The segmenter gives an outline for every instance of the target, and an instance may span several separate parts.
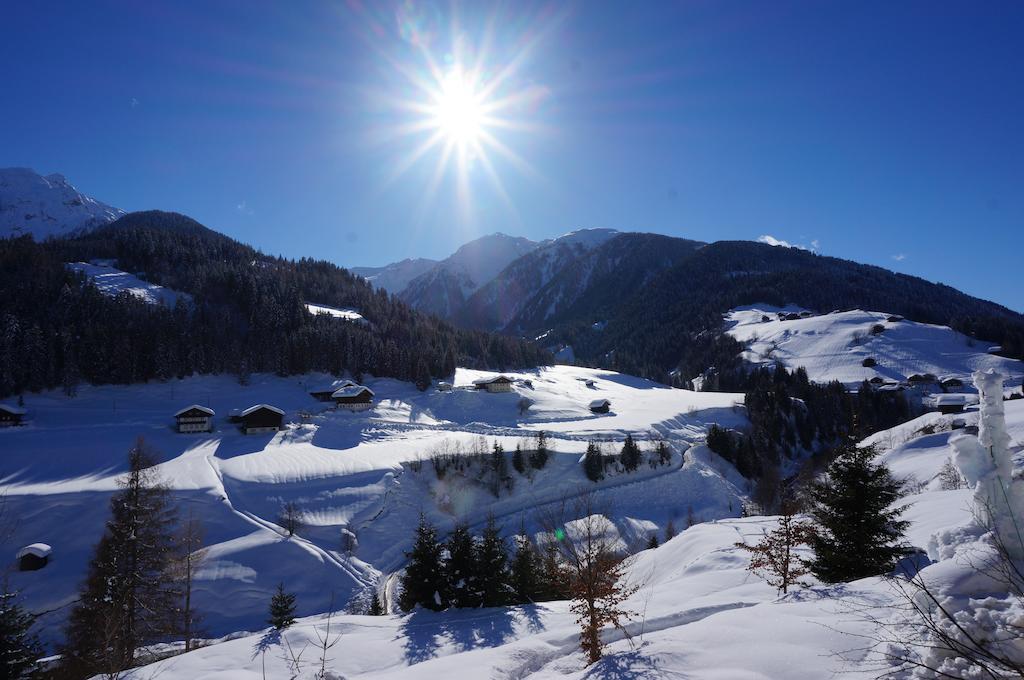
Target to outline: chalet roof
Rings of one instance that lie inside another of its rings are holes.
[[[52,549],[50,545],[43,543],[34,543],[20,549],[15,558],[20,559],[27,555],[32,555],[36,557],[43,558],[47,557],[52,553]]]
[[[175,417],[181,416],[185,413],[194,409],[202,412],[210,416],[214,416],[215,414],[214,410],[210,409],[210,408],[195,404],[193,404],[183,408],[174,414]]]
[[[238,415],[244,417],[262,409],[266,409],[283,416],[285,411],[267,404],[257,404],[242,410]]]
[[[358,396],[367,391],[371,397],[376,395],[369,387],[358,385],[353,385],[344,387],[335,391],[332,395],[333,398],[349,398]]]
[[[966,395],[958,394],[943,394],[935,397],[935,402],[936,406],[945,405],[965,405],[967,400]]]
[[[310,394],[326,393],[330,393],[332,394],[341,389],[354,386],[358,386],[358,384],[351,380],[346,379],[346,380],[333,384],[325,385],[309,390]]]
[[[610,406],[611,403],[610,400],[603,398],[599,399],[596,399],[590,402],[589,407],[592,408],[599,408],[605,406]]]
[[[1,410],[14,415],[24,415],[27,413],[26,409],[21,407],[11,406],[7,404],[0,404],[0,410]]]
[[[499,375],[494,377],[488,378],[482,378],[474,380],[472,384],[475,385],[484,385],[502,382],[511,383],[513,382],[513,379],[507,376],[503,375]]]
[[[940,383],[949,383],[954,382],[962,384],[963,380],[957,376],[948,375],[946,376],[940,376]]]

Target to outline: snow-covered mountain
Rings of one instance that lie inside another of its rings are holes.
[[[459,248],[455,253],[412,281],[398,296],[416,309],[447,318],[460,309],[468,297],[499,274],[513,261],[537,248],[539,244],[526,238],[509,236],[501,233],[495,233],[472,241]]]
[[[105,204],[78,191],[63,175],[55,174],[43,176],[28,168],[0,168],[0,237],[24,234],[32,234],[38,241],[50,237],[58,237],[110,223],[126,213],[122,210]]]
[[[518,314],[531,298],[556,276],[581,258],[620,233],[610,229],[582,229],[541,243],[538,247],[514,261],[493,279],[470,296],[461,308],[453,311],[452,317],[462,326],[488,330],[499,330]]]
[[[407,287],[412,280],[428,271],[437,265],[438,261],[425,258],[409,258],[401,261],[378,267],[351,267],[350,271],[370,282],[373,286],[387,291],[393,294],[397,294]]]

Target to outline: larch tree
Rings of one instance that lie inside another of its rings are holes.
[[[802,545],[808,545],[813,537],[813,527],[796,519],[792,513],[785,513],[779,518],[778,527],[770,532],[764,531],[762,538],[758,543],[751,545],[741,542],[735,545],[751,553],[751,560],[748,570],[764,578],[768,584],[774,587],[782,594],[786,594],[791,586],[800,584],[799,579],[806,575],[809,571],[806,561],[798,555],[797,548]]]
[[[158,481],[153,468],[155,460],[141,437],[128,455],[128,471],[119,481],[120,490],[110,501],[111,516],[97,545],[76,605],[69,616],[60,665],[73,676],[87,676],[100,673],[112,676],[136,663],[136,654],[141,647],[160,640],[175,631],[180,594],[172,574],[175,552],[174,527],[176,523],[167,488]]]
[[[634,614],[625,607],[625,601],[638,590],[638,585],[626,583],[626,577],[629,561],[614,544],[607,513],[596,509],[591,493],[584,493],[577,500],[573,509],[574,520],[563,522],[564,508],[561,517],[548,515],[544,520],[545,529],[557,547],[566,585],[571,601],[570,608],[580,628],[580,646],[590,665],[602,658],[604,644],[601,635],[603,629],[609,626],[619,630],[628,637],[624,625]]]

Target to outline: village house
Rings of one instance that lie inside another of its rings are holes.
[[[359,411],[366,410],[372,407],[373,403],[374,392],[368,387],[357,385],[352,385],[337,390],[333,393],[332,397],[337,408],[353,411]]]
[[[946,390],[960,390],[964,385],[962,379],[955,377],[944,377],[940,379],[940,386]]]
[[[282,429],[284,412],[276,407],[265,404],[257,404],[241,411],[238,416],[243,433],[249,434],[278,431]]]
[[[177,430],[180,433],[213,432],[213,418],[215,413],[212,409],[199,405],[193,404],[178,411],[174,416],[176,420]]]
[[[507,392],[512,391],[513,379],[504,375],[499,375],[492,378],[485,378],[474,380],[473,383],[474,387],[479,390],[485,390],[490,393]]]
[[[599,413],[609,413],[611,402],[607,399],[603,398],[591,401],[589,405],[590,412]]]
[[[936,397],[935,402],[936,406],[940,413],[945,414],[951,414],[962,413],[966,405],[966,399],[965,395],[955,394],[944,394]]]
[[[327,402],[332,401],[334,394],[340,390],[349,387],[357,386],[357,383],[350,380],[346,380],[336,385],[326,385],[315,388],[308,393],[318,401]]]
[[[32,571],[41,569],[47,565],[52,551],[52,547],[44,543],[35,543],[24,547],[17,552],[18,567],[19,571]]]
[[[23,424],[23,419],[27,412],[24,408],[4,404],[0,404],[0,427],[4,427],[17,426]]]

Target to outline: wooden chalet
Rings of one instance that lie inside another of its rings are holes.
[[[194,404],[181,409],[174,415],[176,422],[176,428],[179,433],[212,432],[214,428],[213,423],[215,412],[210,408]]]
[[[502,374],[492,378],[485,378],[474,380],[473,383],[474,387],[479,390],[485,390],[490,393],[507,392],[512,392],[513,379]]]
[[[6,427],[22,425],[24,417],[27,413],[26,409],[20,407],[12,406],[5,404],[0,404],[0,427]]]
[[[52,551],[52,547],[44,543],[35,543],[24,547],[17,552],[18,567],[19,571],[32,571],[41,569],[47,565]]]
[[[243,433],[249,434],[278,431],[283,428],[283,421],[284,411],[273,406],[265,404],[257,404],[241,411],[238,416]]]
[[[940,379],[940,385],[945,389],[959,389],[963,388],[964,384],[962,379],[955,377],[944,377]]]
[[[966,405],[966,399],[965,395],[951,394],[943,394],[935,398],[935,404],[940,413],[945,414],[951,414],[962,413]]]
[[[608,413],[610,410],[611,401],[607,399],[603,398],[601,399],[597,399],[590,402],[589,407],[590,411],[596,413]]]
[[[934,374],[927,373],[925,374],[913,374],[907,378],[907,382],[912,385],[921,384],[926,384],[935,383],[937,379]]]
[[[319,401],[326,402],[332,401],[334,394],[340,390],[349,387],[357,386],[356,383],[350,380],[346,380],[341,383],[333,385],[327,385],[316,388],[308,392],[311,396]]]
[[[370,409],[373,405],[373,398],[375,394],[370,388],[359,385],[352,385],[337,390],[331,395],[337,408],[352,411],[360,411]]]

